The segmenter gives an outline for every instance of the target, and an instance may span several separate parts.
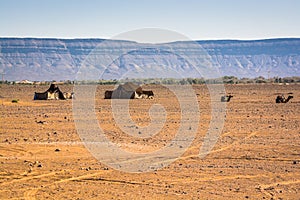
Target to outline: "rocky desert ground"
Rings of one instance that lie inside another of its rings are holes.
[[[211,104],[207,87],[203,85],[193,85],[197,98],[200,110],[200,121],[195,139],[182,156],[164,168],[142,173],[130,173],[115,169],[94,158],[90,151],[85,147],[76,129],[72,109],[72,100],[57,100],[33,101],[34,92],[43,92],[50,86],[16,85],[1,85],[0,92],[0,106],[1,112],[0,127],[0,199],[299,199],[300,181],[300,85],[294,84],[287,85],[269,84],[239,84],[225,86],[227,93],[233,95],[231,101],[226,103],[226,119],[219,138],[211,152],[205,158],[199,158],[199,150],[208,129],[211,117]],[[153,90],[155,99],[138,99],[130,100],[130,114],[134,122],[141,126],[147,126],[150,122],[148,111],[152,104],[161,104],[167,112],[167,117],[162,130],[157,134],[149,138],[135,138],[124,133],[119,129],[114,119],[111,107],[111,100],[103,99],[105,90],[114,88],[111,86],[102,86],[98,85],[95,97],[95,111],[99,124],[111,141],[118,144],[123,149],[137,153],[150,152],[164,147],[171,141],[180,125],[180,112],[178,100],[168,89],[157,85],[148,85],[144,88]],[[284,93],[286,97],[291,92],[294,98],[287,103],[275,104],[276,95]],[[73,85],[60,85],[60,89],[65,92],[72,92]],[[12,103],[12,99],[18,99],[18,103]]]

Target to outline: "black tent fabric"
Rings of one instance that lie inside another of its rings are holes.
[[[51,84],[49,88],[46,92],[48,92],[52,94],[53,93],[58,93],[58,98],[64,100],[65,100],[65,98],[63,94],[60,90],[59,87],[54,84]]]
[[[50,99],[50,95],[51,97],[53,93],[55,97],[56,95],[58,99],[64,100],[66,99],[63,94],[60,90],[59,87],[54,84],[51,84],[48,90],[47,90],[43,93],[39,93],[35,92],[34,99],[35,100],[45,100]]]
[[[109,90],[105,91],[104,98],[107,99],[148,99],[152,99],[154,98],[154,94],[152,90],[146,91],[142,90],[142,87],[131,82],[128,82],[124,84],[120,84],[115,90]]]
[[[123,84],[118,86],[118,88],[112,92],[112,98],[115,99],[134,99],[136,93],[139,94],[143,93],[142,92],[142,88],[140,86],[130,82]]]

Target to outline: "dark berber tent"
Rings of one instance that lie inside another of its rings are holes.
[[[35,92],[34,96],[34,100],[43,100],[54,99],[58,99],[65,100],[66,99],[64,95],[59,88],[59,87],[54,84],[51,84],[49,88],[49,89],[42,93],[39,93]]]
[[[124,84],[121,84],[114,90],[113,91],[109,90],[105,92],[105,99],[132,99],[153,98],[154,96],[154,95],[153,91],[144,91],[141,86],[135,84],[130,82],[128,82]]]

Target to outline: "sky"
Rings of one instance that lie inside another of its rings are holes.
[[[274,38],[295,37],[300,37],[300,0],[0,0],[0,37],[27,37],[50,38],[103,38],[107,39],[112,38],[121,33],[138,29],[149,28],[165,29],[177,32],[193,40],[226,39],[245,39],[243,40]]]

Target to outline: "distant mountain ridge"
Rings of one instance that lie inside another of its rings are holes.
[[[0,38],[0,73],[4,72],[6,80],[74,80],[82,64],[91,52],[106,39],[74,39],[28,38]],[[300,38],[281,38],[279,39],[251,40],[218,40],[196,41],[208,54],[211,58],[213,66],[219,70],[222,76],[228,75],[240,77],[256,77],[260,76],[269,77],[278,76],[282,77],[291,76],[300,76]],[[135,59],[138,57],[128,56],[122,60],[114,62],[111,68],[105,69],[105,66],[94,63],[90,63],[91,70],[105,71],[107,79],[120,77],[120,72],[126,73],[126,70],[135,70],[142,71],[152,78],[173,76],[170,71],[178,71],[186,77],[193,76],[193,72],[188,64],[170,54],[166,54],[162,57],[148,57],[144,59]],[[127,46],[144,45],[135,42],[127,41],[107,40],[107,48],[114,49],[120,45]],[[182,49],[189,48],[188,41],[181,41],[170,43],[175,45],[179,44]],[[151,66],[158,64],[152,74],[151,72]],[[145,53],[154,54],[150,50]]]

